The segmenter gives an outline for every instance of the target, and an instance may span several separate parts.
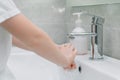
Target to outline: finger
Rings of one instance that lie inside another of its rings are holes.
[[[60,46],[60,47],[64,47],[64,44],[63,44],[61,45]]]
[[[72,69],[71,68],[69,65],[68,67],[64,67],[65,71],[66,70]]]
[[[66,45],[68,44],[64,44],[64,47],[68,46]]]
[[[72,65],[72,69],[76,69],[76,64],[74,62]]]
[[[75,51],[73,51],[72,55],[73,57],[72,56],[73,60],[74,60],[76,56],[77,52],[76,48]]]
[[[69,43],[65,43],[64,46],[67,47],[71,44]]]
[[[68,47],[68,48],[72,45],[70,43],[66,43],[65,45],[64,43],[64,47]]]
[[[69,49],[72,45],[70,42],[68,45]]]
[[[73,64],[70,65],[66,67],[63,68],[67,70],[68,68],[68,70],[72,69]]]
[[[57,46],[60,50],[62,46],[61,45],[57,45]]]
[[[76,55],[78,51],[76,50],[78,49],[74,49],[74,55]]]
[[[72,51],[73,51],[77,50],[73,47]]]
[[[69,70],[76,69],[76,64],[72,64],[69,66],[64,68],[65,70]]]

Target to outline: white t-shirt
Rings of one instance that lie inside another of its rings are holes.
[[[9,56],[12,43],[11,36],[5,29],[0,26],[0,80],[9,80],[11,79],[3,78],[6,76],[3,77],[4,72],[6,75],[7,73],[5,73],[6,70],[6,64]],[[20,13],[20,12],[13,2],[12,0],[0,0],[0,23],[1,23],[10,18]]]

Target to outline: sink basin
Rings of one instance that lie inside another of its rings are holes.
[[[34,54],[28,53],[21,54],[19,53],[20,54],[15,54],[11,55],[8,62],[8,66],[10,70],[13,74],[15,76],[16,80],[60,80],[58,79],[59,77],[57,73],[58,69],[57,65],[54,64],[46,60],[45,60],[42,58]]]
[[[34,54],[29,52],[24,51],[22,52],[16,53],[11,55],[9,60],[8,63],[8,67],[9,67],[16,78],[18,80],[120,80],[120,60],[114,59],[106,56],[105,55],[103,60],[89,60],[89,55],[85,55],[77,56],[75,62],[76,60],[77,65],[77,69],[73,70],[64,70],[63,68],[59,67],[56,65]]]

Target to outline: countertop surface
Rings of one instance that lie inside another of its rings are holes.
[[[104,56],[104,59],[100,60],[91,60],[89,59],[89,55],[86,55],[82,56],[77,56],[76,59],[80,65],[80,63],[82,63],[86,65],[99,71],[105,74],[109,75],[113,77],[117,80],[120,80],[120,60],[115,59],[110,57]]]

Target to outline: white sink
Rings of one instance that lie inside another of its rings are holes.
[[[57,65],[54,64],[49,62],[46,60],[45,60],[38,56],[33,54],[29,54],[25,53],[27,54],[20,54],[18,55],[14,54],[16,55],[11,55],[8,62],[8,66],[11,71],[15,77],[16,79],[17,80],[59,80],[58,72],[58,68]]]
[[[8,62],[8,65],[14,75],[17,79],[18,80],[120,80],[120,60],[118,60],[105,56],[105,58],[104,60],[94,61],[88,59],[89,55],[79,56],[76,57],[77,68],[76,70],[66,71],[54,64],[37,56],[37,55],[32,54],[28,52],[21,52],[24,54],[15,54],[11,55],[11,56]],[[79,65],[81,68],[81,72],[79,72]]]

